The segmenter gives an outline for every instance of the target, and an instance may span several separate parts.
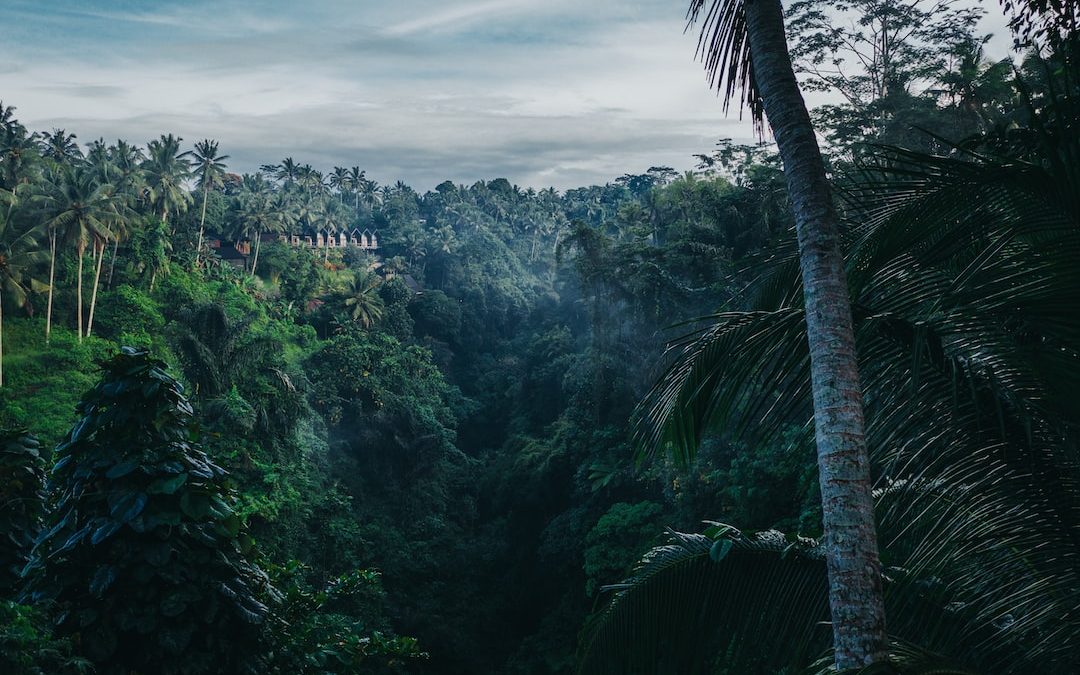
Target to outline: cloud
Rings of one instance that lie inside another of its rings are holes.
[[[490,0],[482,2],[476,2],[429,12],[415,12],[421,15],[387,27],[385,31],[386,35],[397,36],[435,32],[458,28],[499,17],[504,17],[509,14],[519,14],[523,12],[540,10],[551,3],[540,0]]]
[[[8,46],[11,67],[0,73],[0,95],[32,129],[66,128],[84,139],[121,137],[141,143],[163,132],[178,133],[189,142],[208,137],[220,140],[234,170],[249,171],[288,156],[325,168],[359,165],[384,183],[402,179],[423,190],[447,178],[462,183],[501,175],[520,185],[568,187],[607,180],[657,164],[691,169],[694,153],[707,152],[719,137],[752,140],[751,125],[722,115],[716,95],[707,88],[701,65],[694,62],[694,37],[683,33],[682,6],[665,0],[477,0],[449,3],[444,0],[310,0],[301,6],[282,0],[196,0],[178,9],[157,1],[58,0],[60,7],[136,18],[117,22],[48,10],[26,0],[14,0],[21,22]],[[43,50],[40,33],[54,36]]]

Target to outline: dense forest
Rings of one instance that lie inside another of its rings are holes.
[[[8,100],[0,105],[0,505],[0,673],[769,673],[832,672],[827,528],[846,519],[824,510],[815,439],[816,380],[800,268],[801,204],[785,139],[746,146],[723,139],[684,173],[660,165],[599,185],[562,191],[521,187],[501,178],[419,192],[403,182],[380,185],[362,167],[315,167],[290,157],[241,175],[230,171],[227,139],[190,141],[167,132],[146,143],[80,139],[74,129],[30,130]],[[831,92],[830,102],[810,111],[831,193],[861,387],[888,641],[885,672],[1067,673],[1080,668],[1080,470],[1072,389],[1080,378],[1080,57],[1075,9],[1051,1],[1017,9],[1015,58],[992,61],[976,28],[982,9],[965,5],[854,0],[836,4],[857,20],[841,29],[819,3],[804,0],[785,6],[792,63],[804,89]],[[775,125],[766,59],[758,55],[759,1],[692,2],[714,83]]]

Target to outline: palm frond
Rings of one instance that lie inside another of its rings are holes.
[[[701,24],[696,55],[703,61],[710,83],[722,97],[725,111],[729,109],[730,103],[738,91],[742,92],[739,103],[749,110],[753,121],[760,127],[763,117],[763,109],[759,93],[755,84],[745,20],[744,0],[692,0],[687,15],[688,29],[700,20]]]
[[[578,671],[585,675],[611,673],[660,675],[709,672],[758,673],[774,672],[782,668],[798,668],[812,661],[829,646],[831,638],[824,557],[811,541],[795,547],[776,531],[747,536],[731,530],[717,539],[701,535],[670,532],[670,542],[647,553],[626,581],[610,588],[615,594],[589,628]]]

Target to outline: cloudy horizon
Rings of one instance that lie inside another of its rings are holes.
[[[9,0],[5,33],[10,65],[0,77],[0,97],[31,130],[67,129],[83,144],[100,137],[142,143],[164,132],[182,136],[187,146],[204,137],[218,140],[233,172],[246,172],[289,156],[322,169],[358,165],[382,184],[400,179],[423,191],[447,179],[460,183],[503,177],[523,186],[565,188],[604,182],[657,165],[693,169],[693,154],[710,151],[721,137],[750,142],[754,131],[736,112],[726,116],[694,58],[695,36],[683,33],[686,0],[466,0],[459,2],[367,0],[361,8],[346,0],[311,0],[300,7],[283,0],[194,0],[179,6],[158,1],[58,0],[45,9],[34,0]]]

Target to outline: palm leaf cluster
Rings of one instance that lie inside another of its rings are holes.
[[[816,540],[787,535],[774,530],[745,534],[732,527],[716,524],[700,535],[669,531],[669,542],[646,553],[626,581],[606,588],[614,595],[590,628],[579,672],[659,675],[689,673],[812,673],[819,675],[834,672],[827,594],[828,579],[823,551]],[[890,616],[921,639],[930,634],[941,639],[962,639],[957,608],[942,608],[932,603],[928,592],[914,593],[895,582],[886,586],[886,606]],[[863,673],[967,675],[977,672],[946,656],[907,639],[892,638],[889,661],[866,669]]]
[[[747,536],[727,527],[720,537],[669,531],[669,542],[648,552],[637,565],[629,579],[606,589],[615,592],[610,602],[594,621],[581,664],[581,673],[605,673],[665,675],[710,672],[772,672],[810,662],[828,646],[832,631],[823,623],[828,620],[827,579],[824,558],[814,541],[790,542],[776,531]],[[748,635],[756,636],[753,643],[743,638]]]
[[[956,657],[980,672],[1075,672],[1080,634],[1080,474],[1076,442],[1080,411],[1070,392],[1080,376],[1080,148],[1075,71],[1067,62],[1044,92],[1025,92],[1029,118],[940,157],[878,147],[843,188],[847,220],[844,243],[873,461],[883,562],[890,585],[890,632],[923,647]],[[646,451],[671,451],[678,460],[690,461],[702,436],[719,430],[735,436],[778,437],[785,424],[801,420],[810,431],[810,375],[797,260],[791,243],[777,247],[748,292],[755,299],[753,311],[722,311],[671,344],[671,365],[639,409],[637,434]],[[760,633],[746,631],[740,636],[770,649]],[[897,610],[897,597],[910,605]]]

